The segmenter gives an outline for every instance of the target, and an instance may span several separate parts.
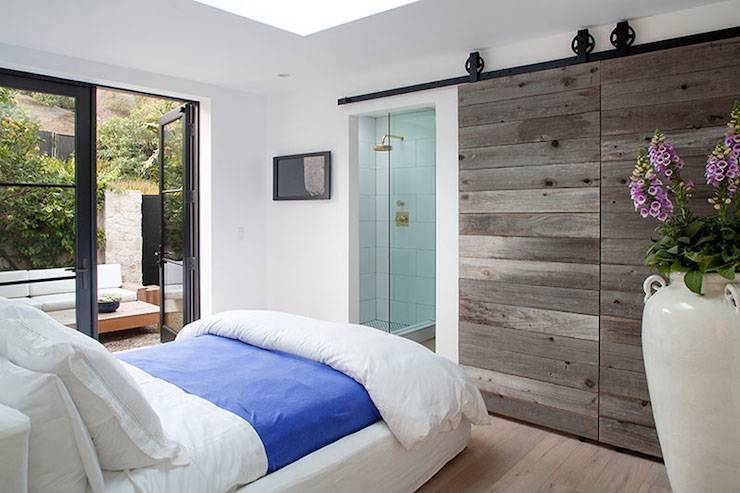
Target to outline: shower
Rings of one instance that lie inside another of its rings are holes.
[[[377,152],[384,152],[390,151],[394,148],[390,143],[390,139],[394,138],[398,140],[403,141],[405,137],[401,136],[388,134],[384,134],[381,139],[380,144],[373,146],[373,150]]]
[[[359,116],[358,134],[359,190],[359,323],[421,341],[434,337],[436,302],[435,251],[436,218],[435,181],[436,118],[434,108],[424,108],[411,111],[387,113],[380,116]]]

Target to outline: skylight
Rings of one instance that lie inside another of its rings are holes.
[[[195,0],[201,3],[281,29],[300,35],[305,36],[411,3],[418,0]]]

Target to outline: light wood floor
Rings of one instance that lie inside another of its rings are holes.
[[[557,493],[670,493],[670,488],[663,463],[619,452],[612,449],[493,416],[493,425],[474,428],[471,441],[467,448],[418,491],[424,493],[441,492],[472,493],[483,492],[538,493],[548,492]]]

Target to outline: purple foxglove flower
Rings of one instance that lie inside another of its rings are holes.
[[[657,171],[661,175],[666,179],[666,183],[670,185],[672,177],[677,174],[683,167],[684,163],[675,151],[671,143],[667,141],[666,137],[660,130],[656,130],[648,150],[648,156],[650,163]]]
[[[673,210],[673,205],[668,196],[668,192],[659,176],[655,174],[654,170],[646,155],[645,151],[641,149],[638,155],[637,161],[629,183],[630,196],[636,209],[643,218],[654,217],[661,221],[666,221]]]

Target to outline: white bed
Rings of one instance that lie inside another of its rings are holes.
[[[169,383],[151,376],[132,366],[123,364],[136,381],[159,416],[168,435],[183,444],[191,465],[171,468],[151,467],[124,472],[104,471],[105,489],[113,493],[135,493],[141,491],[164,491],[191,492],[226,491],[237,486],[240,493],[294,492],[306,493],[338,491],[391,493],[415,491],[465,448],[470,436],[470,424],[464,420],[455,430],[437,434],[419,447],[409,451],[402,446],[382,421],[341,439],[275,472],[249,483],[254,478],[260,476],[265,466],[261,443],[249,423],[199,397],[186,393]]]

